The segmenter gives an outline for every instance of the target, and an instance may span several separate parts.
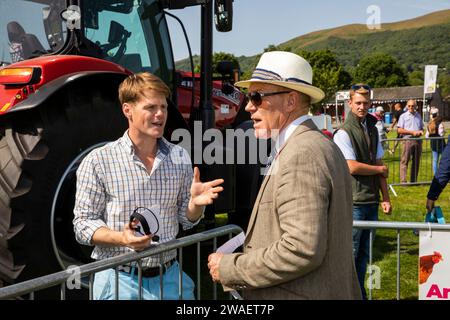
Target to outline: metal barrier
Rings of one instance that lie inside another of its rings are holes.
[[[93,275],[97,272],[111,268],[115,268],[116,279],[115,284],[115,298],[118,299],[118,266],[127,263],[139,260],[154,255],[160,255],[165,251],[179,248],[179,257],[181,262],[183,253],[182,248],[197,243],[197,299],[201,300],[200,289],[201,285],[200,280],[200,242],[213,239],[213,251],[217,250],[217,237],[234,234],[242,232],[241,228],[235,225],[228,225],[221,227],[192,235],[161,244],[138,253],[130,253],[119,256],[98,261],[80,266],[79,269],[81,277],[89,276],[89,297],[92,301]],[[411,230],[450,231],[450,224],[439,224],[408,222],[364,221],[353,221],[353,228],[370,229],[369,266],[369,270],[372,265],[373,233],[373,229],[391,229],[397,231],[397,260],[396,299],[400,300],[400,230]],[[65,300],[65,291],[66,283],[72,274],[66,270],[5,287],[0,289],[0,299],[11,299],[19,297],[26,294],[30,294],[30,299],[34,299],[34,292],[40,290],[60,285],[61,289],[61,299]],[[217,300],[217,288],[215,282],[213,285],[213,299]],[[139,274],[139,284],[142,284],[141,266],[138,262]],[[372,287],[369,285],[369,294],[368,299],[372,300]],[[179,282],[181,286],[181,281],[182,264],[180,264],[180,269]],[[139,290],[139,298],[142,299],[142,288],[140,285]],[[369,283],[373,284],[370,278],[373,273],[369,272]],[[160,297],[163,296],[163,287],[161,286]],[[181,293],[183,288],[179,288],[180,298],[182,298]],[[160,265],[160,281],[162,274],[162,268]]]
[[[115,268],[115,300],[119,299],[119,295],[118,266],[133,262],[137,262],[138,269],[139,299],[142,299],[142,268],[139,260],[155,255],[159,255],[160,260],[163,252],[175,249],[179,250],[178,254],[180,262],[179,285],[179,296],[182,300],[182,283],[181,279],[183,270],[182,264],[183,248],[190,245],[197,244],[197,281],[196,285],[197,289],[197,299],[201,300],[200,261],[200,243],[207,240],[213,239],[213,247],[211,253],[217,250],[217,238],[228,235],[230,239],[232,235],[242,232],[241,227],[234,225],[227,225],[221,227],[198,233],[157,245],[140,252],[133,252],[79,266],[79,273],[80,277],[84,277],[89,276],[89,299],[93,300],[93,277],[95,273],[111,268]],[[61,300],[65,300],[66,296],[66,282],[73,276],[71,270],[65,270],[5,287],[0,289],[0,299],[12,299],[17,298],[23,295],[30,294],[29,298],[34,300],[34,292],[59,285],[61,294]],[[162,284],[163,266],[160,262],[160,297],[163,297],[163,288]],[[217,300],[217,288],[215,282],[213,285],[213,299]]]
[[[450,224],[425,223],[405,222],[397,222],[375,221],[353,221],[353,227],[359,229],[369,229],[370,231],[369,242],[370,240],[369,255],[369,271],[372,264],[372,258],[373,236],[373,229],[392,229],[397,231],[397,275],[396,284],[397,290],[396,295],[396,299],[400,301],[400,234],[400,230],[406,230],[443,231],[450,231]],[[368,299],[371,300],[372,298],[372,272],[369,272],[369,294]]]
[[[442,137],[432,137],[428,138],[411,138],[389,139],[382,139],[381,142],[385,151],[383,159],[384,164],[388,166],[389,174],[387,182],[390,186],[403,185],[411,185],[430,184],[434,176],[433,163],[433,149],[436,150],[436,146],[441,142],[445,143],[446,138]],[[405,159],[408,158],[408,163],[401,163],[402,154],[404,154]]]

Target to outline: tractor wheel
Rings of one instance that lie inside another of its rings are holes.
[[[85,263],[89,261],[90,248],[78,245],[75,239],[72,225],[75,194],[76,170],[80,162],[92,146],[116,139],[122,135],[128,126],[117,99],[117,88],[123,76],[102,75],[83,79],[67,85],[54,94],[39,106],[33,109],[9,114],[2,118],[0,125],[0,278],[6,283],[17,282],[58,271],[71,264]]]

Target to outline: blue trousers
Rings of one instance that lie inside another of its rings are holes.
[[[95,274],[93,289],[94,300],[115,300],[115,269],[108,269]],[[179,264],[175,261],[163,275],[163,300],[179,300]],[[118,271],[119,281],[119,300],[139,300],[139,295],[138,276],[133,272],[130,274]],[[160,276],[148,278],[142,278],[142,300],[160,300]],[[190,277],[183,272],[182,276],[183,286],[183,300],[195,300],[194,291],[194,283]]]
[[[432,150],[433,168],[433,174],[435,175],[438,169],[439,158],[441,154],[441,152],[435,151]]]
[[[369,259],[370,237],[370,230],[358,229],[353,228],[353,253],[355,261],[355,265],[363,299],[367,299],[366,293],[364,285],[367,266]],[[353,205],[353,220],[372,221],[378,221],[378,203],[374,204],[358,205]],[[372,238],[373,242],[375,235],[375,229],[373,229]]]

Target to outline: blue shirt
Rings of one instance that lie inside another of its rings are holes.
[[[416,131],[423,130],[423,122],[421,117],[419,113],[417,111],[413,114],[409,112],[404,112],[400,117],[397,126],[399,128],[406,129],[404,130]],[[408,138],[413,137],[410,135],[403,135],[403,137]]]

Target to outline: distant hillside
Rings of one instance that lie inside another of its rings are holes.
[[[294,52],[305,50],[311,51],[323,49],[329,49],[335,53],[338,60],[349,71],[355,66],[363,55],[374,52],[385,52],[393,56],[410,71],[423,70],[424,64],[437,64],[442,67],[446,66],[450,67],[450,10],[443,10],[412,19],[391,23],[382,24],[379,30],[369,30],[365,24],[353,24],[314,32],[300,36],[278,45],[279,49],[288,49]],[[258,56],[246,57],[242,56],[238,58],[243,72],[247,72],[255,66]],[[188,59],[177,62],[177,66],[189,68]]]
[[[415,29],[396,31],[386,31],[363,35],[358,36],[351,39],[347,39],[335,37],[331,37],[324,41],[319,42],[300,48],[305,50],[312,51],[323,49],[330,49],[335,53],[338,60],[341,63],[349,70],[357,64],[361,57],[368,53],[379,52],[384,52],[393,56],[410,71],[417,70],[423,70],[424,64],[437,64],[442,67],[446,66],[450,61],[450,23]],[[281,48],[287,48],[283,45],[280,45]]]
[[[381,24],[381,28],[372,30],[367,28],[366,24],[355,24],[347,25],[335,28],[317,31],[301,36],[295,38],[284,43],[279,45],[285,47],[290,47],[294,50],[306,48],[318,43],[325,42],[330,38],[353,39],[363,35],[379,33],[387,31],[398,31],[415,29],[450,23],[450,9],[436,12],[412,19],[402,21],[398,22]]]
[[[242,71],[243,70],[250,70],[254,68],[255,67],[256,59],[257,56],[245,57],[247,56],[241,56],[236,58],[238,59]],[[186,58],[178,61],[176,61],[176,69],[179,70],[187,71],[191,71],[190,59]],[[196,55],[193,56],[194,67],[194,69],[196,65],[200,65],[200,56]]]
[[[289,48],[293,51],[307,50],[311,51],[329,48],[335,53],[339,61],[348,69],[354,67],[363,55],[378,51],[385,52],[393,56],[410,71],[422,69],[424,64],[437,64],[445,67],[450,61],[450,10],[444,10],[416,18],[399,22],[382,24],[380,30],[370,30],[364,25],[349,25],[331,29],[314,32],[288,41],[278,46],[283,49]]]
[[[175,64],[177,70],[190,71],[191,71],[191,66],[189,57],[178,61],[177,60]],[[194,69],[195,67],[195,66],[200,64],[200,56],[196,55],[194,55],[193,57]]]

